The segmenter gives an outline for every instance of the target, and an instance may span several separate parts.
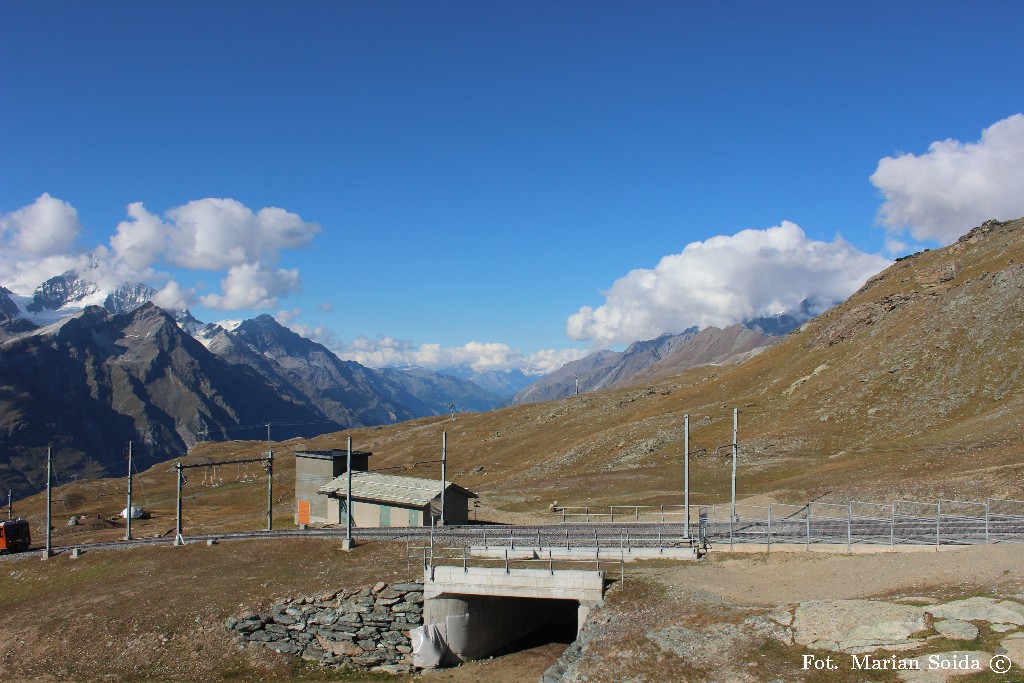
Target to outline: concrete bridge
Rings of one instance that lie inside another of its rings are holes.
[[[436,624],[444,635],[450,650],[463,661],[484,657],[544,626],[552,624],[579,631],[593,607],[602,600],[606,586],[605,572],[599,570],[511,568],[502,567],[435,566],[424,569],[424,624]]]

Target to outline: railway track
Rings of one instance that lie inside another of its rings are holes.
[[[354,539],[420,542],[432,541],[438,546],[482,545],[500,547],[596,547],[604,548],[678,546],[691,544],[679,523],[594,523],[577,523],[525,525],[473,525],[440,527],[374,528],[352,529]],[[771,525],[771,543],[878,545],[969,545],[990,542],[1024,542],[1024,520],[958,520],[936,523],[934,519],[854,520],[824,519],[810,522],[781,520]],[[197,543],[294,538],[344,539],[345,529],[323,528],[185,535],[186,544]],[[767,543],[768,531],[766,523],[742,520],[731,527],[727,522],[708,523],[706,536],[712,547],[728,543]],[[86,551],[173,545],[173,535],[154,538],[98,542],[53,547],[55,555],[76,550]],[[35,548],[31,551],[5,557],[41,556],[45,549]]]

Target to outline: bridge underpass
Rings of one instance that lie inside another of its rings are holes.
[[[592,609],[603,597],[606,585],[605,572],[600,570],[518,568],[461,566],[431,566],[424,570],[424,625],[437,625],[452,654],[463,661],[486,657],[545,627],[556,626],[573,640]]]

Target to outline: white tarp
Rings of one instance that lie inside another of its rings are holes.
[[[142,508],[134,506],[131,507],[131,519],[138,519],[142,518],[144,512]],[[122,512],[120,516],[125,519],[127,519],[129,514],[128,508],[125,508]]]
[[[413,663],[415,668],[434,668],[440,666],[445,659],[448,649],[445,639],[444,624],[430,624],[414,628],[410,632],[413,651]]]

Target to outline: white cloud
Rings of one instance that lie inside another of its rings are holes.
[[[335,344],[331,347],[342,359],[353,360],[371,367],[379,367],[412,365],[434,370],[456,367],[468,367],[477,372],[519,370],[527,374],[543,374],[557,369],[565,363],[586,356],[588,351],[580,349],[543,350],[528,354],[502,343],[472,341],[458,347],[445,347],[435,343],[425,343],[418,346],[409,341],[386,337],[375,339],[360,337],[347,344]]]
[[[153,303],[169,311],[178,311],[189,308],[195,304],[197,300],[194,290],[182,288],[176,281],[170,280],[165,285],[153,298]]]
[[[276,263],[280,250],[305,247],[320,229],[317,224],[304,222],[299,216],[279,208],[264,208],[255,213],[235,200],[208,198],[190,202],[170,210],[165,214],[174,223],[169,235],[172,248],[169,258],[179,266],[200,270],[217,270],[256,262],[265,263]]]
[[[260,263],[244,263],[228,269],[227,277],[220,282],[223,294],[211,294],[200,297],[201,303],[208,307],[225,310],[250,309],[266,309],[276,307],[279,299],[301,289],[301,283],[297,269],[286,270],[280,269],[275,270]]]
[[[76,251],[74,247],[82,228],[76,210],[69,204],[44,193],[31,204],[6,214],[0,215],[0,283],[16,292],[25,293],[33,291],[36,286],[50,277],[72,269],[85,270],[93,265],[89,255]]]
[[[172,228],[156,216],[148,212],[140,201],[127,206],[127,212],[130,219],[119,223],[116,229],[116,234],[111,238],[110,243],[116,259],[124,264],[127,268],[140,274],[144,273],[148,270],[165,255],[169,247],[169,240]]]
[[[67,255],[71,250],[81,230],[77,212],[70,204],[44,193],[31,204],[0,217],[0,232],[9,243],[8,247],[15,249],[20,256],[40,259],[55,256]]]
[[[281,208],[264,208],[255,212],[233,199],[205,198],[169,210],[161,217],[148,211],[140,201],[127,206],[127,219],[119,223],[110,239],[110,248],[100,244],[89,253],[71,253],[81,230],[76,210],[68,203],[44,194],[32,204],[0,217],[0,282],[20,293],[29,293],[46,279],[70,270],[106,289],[131,281],[166,282],[155,300],[170,310],[199,302],[219,309],[274,308],[280,299],[301,288],[298,270],[279,268],[282,250],[306,247],[321,228]],[[158,268],[179,267],[193,271],[227,272],[221,282],[222,290],[197,299],[195,289],[184,289],[166,272],[159,272]]]
[[[881,159],[870,180],[886,197],[879,211],[878,221],[896,235],[906,230],[916,239],[950,243],[970,229],[988,219],[1013,219],[1024,214],[1024,116],[1017,113],[986,128],[978,142],[963,143],[952,139],[933,142],[923,155],[906,154]]]
[[[274,317],[282,325],[287,326],[302,314],[302,308],[294,308],[289,310],[279,310]]]
[[[851,294],[869,277],[891,263],[887,259],[859,251],[840,238],[827,242],[811,240],[795,223],[784,222],[779,226],[761,230],[745,230],[731,236],[720,236],[687,245],[681,253],[663,257],[654,269],[638,269],[615,281],[605,296],[605,303],[595,309],[586,305],[567,319],[566,332],[571,339],[592,340],[598,345],[613,345],[654,338],[666,332],[679,332],[692,326],[727,326],[757,317],[798,309],[806,299],[816,314]]]
[[[332,313],[335,309],[335,304],[329,302],[321,304],[316,308],[321,311],[327,313]]]

